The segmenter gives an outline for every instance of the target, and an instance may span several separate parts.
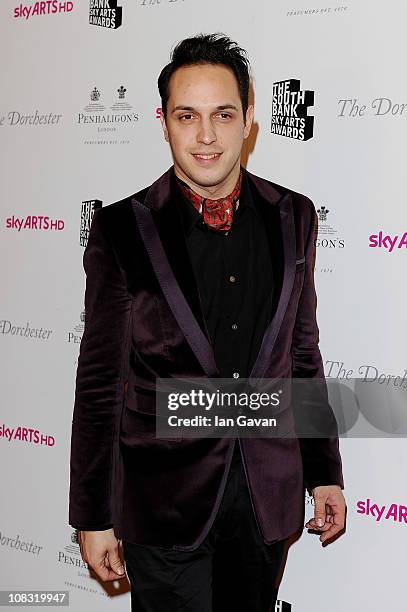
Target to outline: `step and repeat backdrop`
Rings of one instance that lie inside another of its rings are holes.
[[[83,0],[59,1],[3,0],[0,6],[0,44],[2,63],[0,110],[1,165],[0,268],[1,279],[0,348],[2,367],[0,424],[1,486],[0,525],[1,589],[69,590],[71,609],[94,611],[131,609],[127,581],[99,584],[81,558],[75,530],[68,523],[69,448],[76,367],[84,320],[84,275],[82,260],[93,212],[150,184],[173,163],[161,130],[157,77],[177,41],[200,32],[224,32],[246,48],[251,59],[256,121],[246,153],[248,170],[307,195],[314,201],[319,217],[315,274],[318,294],[318,320],[326,375],[334,381],[375,381],[376,420],[358,436],[344,431],[341,442],[348,509],[346,534],[329,546],[322,547],[317,536],[306,531],[290,548],[280,591],[279,611],[310,612],[400,609],[405,599],[404,563],[407,537],[407,449],[403,416],[406,404],[407,370],[405,325],[407,240],[405,203],[407,96],[404,35],[407,7],[403,0],[348,0],[344,2],[296,0]],[[397,424],[393,423],[389,395],[398,401]],[[312,498],[305,497],[306,517],[313,513]]]

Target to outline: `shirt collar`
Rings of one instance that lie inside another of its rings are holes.
[[[203,223],[202,215],[194,206],[184,194],[179,185],[179,180],[174,171],[173,170],[172,176],[175,198],[179,211],[180,211],[185,234],[189,234],[193,226],[199,224]],[[259,211],[258,211],[252,196],[251,190],[248,184],[248,179],[245,171],[243,167],[243,172],[241,190],[238,209],[233,212],[234,219],[239,217],[244,211],[246,209],[252,210],[255,214],[259,215]]]

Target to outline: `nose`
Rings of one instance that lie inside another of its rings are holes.
[[[215,130],[213,126],[210,118],[202,118],[197,135],[197,141],[206,145],[212,144],[217,139]]]

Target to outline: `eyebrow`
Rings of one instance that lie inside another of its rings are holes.
[[[226,105],[221,105],[216,107],[217,112],[218,111],[227,110],[233,110],[237,111],[239,110],[235,105],[231,104],[224,104]],[[197,110],[194,107],[179,105],[172,110],[172,113],[175,113],[177,111],[193,111]]]

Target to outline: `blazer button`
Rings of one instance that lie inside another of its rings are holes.
[[[239,374],[238,372],[234,372],[233,374],[233,378],[239,378]]]
[[[229,281],[232,283],[235,283],[236,281],[236,277],[234,275],[230,275],[229,277]]]

